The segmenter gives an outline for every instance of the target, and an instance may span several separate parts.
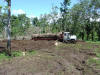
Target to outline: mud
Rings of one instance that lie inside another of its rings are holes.
[[[100,71],[94,69],[88,65],[87,64],[86,62],[88,58],[93,57],[95,56],[94,49],[100,46],[98,46],[98,45],[86,43],[83,41],[79,41],[75,44],[69,44],[58,42],[58,46],[55,46],[55,41],[49,41],[41,40],[37,41],[31,40],[13,40],[11,44],[12,51],[17,50],[27,51],[31,50],[35,50],[37,53],[34,55],[30,56],[16,57],[12,59],[5,61],[4,59],[0,64],[0,75],[91,75],[99,75],[100,73]],[[2,51],[6,49],[6,41],[1,41],[0,44],[0,51]]]

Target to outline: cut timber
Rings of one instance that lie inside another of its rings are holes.
[[[57,40],[57,36],[58,35],[49,33],[47,34],[33,34],[32,36],[32,40]]]

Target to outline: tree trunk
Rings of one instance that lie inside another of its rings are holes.
[[[94,33],[92,31],[92,41],[94,41]]]
[[[7,32],[7,52],[10,57],[11,55],[11,24],[10,26],[11,22],[11,0],[9,0],[8,3],[8,19]]]
[[[84,40],[84,33],[82,31],[81,37],[82,35],[82,40]]]
[[[89,33],[87,31],[87,40],[89,40]]]
[[[100,33],[98,31],[98,41],[100,41]]]
[[[65,15],[63,13],[62,17],[63,17],[62,21],[61,30],[64,31],[65,31],[65,27],[64,29],[65,25],[64,23],[65,21]]]
[[[100,41],[100,34],[98,37],[98,41]]]

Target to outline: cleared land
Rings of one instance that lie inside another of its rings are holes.
[[[4,59],[0,61],[0,75],[100,75],[100,43],[82,42],[78,42],[75,44],[68,44],[59,42],[57,43],[58,45],[56,47],[55,43],[57,42],[53,41],[40,41],[26,40],[22,40],[18,41],[14,40],[12,42],[12,49],[13,51],[17,50],[18,51],[29,51],[33,50],[33,53],[29,55],[27,52],[25,56],[15,57],[14,57],[10,59]],[[0,42],[0,51],[4,50],[6,46],[6,41],[2,41],[4,42]]]

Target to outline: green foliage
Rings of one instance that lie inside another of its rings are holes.
[[[32,50],[28,52],[29,55],[33,55],[37,53],[35,50]]]
[[[23,56],[23,52],[21,51],[12,51],[12,56],[8,56],[5,52],[0,53],[0,61],[4,60],[8,60],[13,58],[14,57],[19,57]],[[33,55],[37,53],[37,51],[33,50],[29,50],[31,51],[26,51],[25,54],[28,55]]]
[[[16,16],[12,15],[11,19],[12,31],[12,36],[23,35],[25,34],[27,30],[30,26],[30,19],[28,17],[27,18],[25,14],[23,14]]]
[[[12,57],[24,56],[23,55],[21,51],[20,51],[13,51],[12,53]]]
[[[71,0],[63,0],[62,4],[61,2],[60,13],[57,6],[52,7],[52,11],[48,14],[44,14],[39,17],[41,18],[34,17],[36,18],[31,19],[26,16],[26,14],[21,14],[17,16],[13,15],[11,17],[11,30],[12,36],[27,35],[28,31],[31,31],[27,29],[31,28],[31,26],[33,27],[33,31],[31,32],[38,33],[55,33],[64,31],[68,32],[72,32],[70,33],[77,35],[78,38],[84,40],[92,41],[90,40],[94,41],[98,41],[99,40],[100,42],[100,22],[97,22],[96,19],[98,19],[100,16],[97,12],[100,8],[100,0],[81,0],[76,4],[72,7],[70,8],[69,9]],[[0,19],[0,32],[3,33],[4,28],[7,23],[6,24],[5,19],[7,19],[7,8],[6,6],[3,13],[2,11],[3,9],[2,8],[4,7],[0,7],[0,14],[1,12]],[[92,18],[93,21],[89,20]]]
[[[10,0],[4,0],[7,2],[12,1]]]
[[[38,26],[39,25],[39,21],[37,17],[35,17],[34,19],[33,17],[32,23],[34,26]]]
[[[1,53],[0,54],[0,60],[5,60],[10,58],[11,57],[7,56],[5,52]]]

